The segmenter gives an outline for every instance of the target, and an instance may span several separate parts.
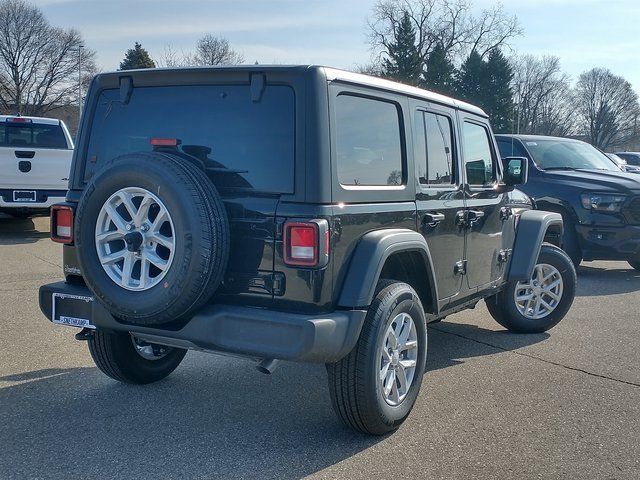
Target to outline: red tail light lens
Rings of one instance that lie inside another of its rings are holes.
[[[285,224],[284,239],[284,257],[285,263],[292,265],[309,266],[314,266],[317,264],[319,243],[318,226],[313,223],[296,223],[293,222]]]
[[[54,242],[66,244],[69,244],[73,242],[73,233],[74,213],[73,208],[67,205],[55,205],[51,207],[51,238]]]
[[[329,249],[329,234],[328,223],[324,220],[315,220],[308,222],[286,222],[284,226],[284,232],[283,239],[284,245],[283,252],[284,262],[289,265],[295,266],[322,267],[326,265],[328,261]]]

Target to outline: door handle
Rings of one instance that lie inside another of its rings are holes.
[[[467,218],[469,225],[470,225],[476,222],[481,218],[485,216],[485,213],[482,211],[473,210],[469,210],[467,213]]]
[[[423,220],[424,223],[432,227],[434,227],[439,223],[445,220],[445,215],[441,213],[428,213],[424,215]]]
[[[22,159],[22,158],[26,158],[30,159],[35,157],[35,151],[21,151],[16,150],[14,153],[16,157]]]

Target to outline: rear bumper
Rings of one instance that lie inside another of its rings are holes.
[[[576,228],[583,254],[584,260],[636,260],[640,259],[640,226],[610,227],[602,227],[595,225],[578,225]]]
[[[306,315],[229,305],[214,304],[204,307],[183,327],[177,330],[129,325],[119,322],[97,301],[92,301],[90,322],[98,328],[133,332],[137,336],[151,342],[182,348],[232,353],[259,358],[271,358],[296,361],[325,363],[337,361],[351,351],[357,341],[366,314],[366,310],[341,310],[322,315]],[[40,309],[48,319],[52,320],[52,293],[84,296],[91,296],[91,292],[83,286],[59,282],[42,286],[39,292]],[[73,311],[65,313],[73,317]]]
[[[2,189],[0,191],[0,208],[5,209],[36,210],[48,210],[52,205],[65,201],[66,190],[46,190],[30,188],[16,188],[15,190],[22,191],[30,191],[32,190],[36,192],[36,201],[13,201],[13,194],[14,190]]]

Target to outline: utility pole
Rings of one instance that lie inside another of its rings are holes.
[[[81,61],[81,52],[84,45],[80,44],[78,47],[78,129],[79,131],[80,125],[80,121],[82,110],[82,79],[81,74],[82,76]]]

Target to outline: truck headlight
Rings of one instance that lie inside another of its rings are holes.
[[[623,205],[626,200],[626,196],[622,195],[603,194],[595,193],[587,193],[581,195],[581,201],[583,208],[599,212],[612,213],[620,212]]]

